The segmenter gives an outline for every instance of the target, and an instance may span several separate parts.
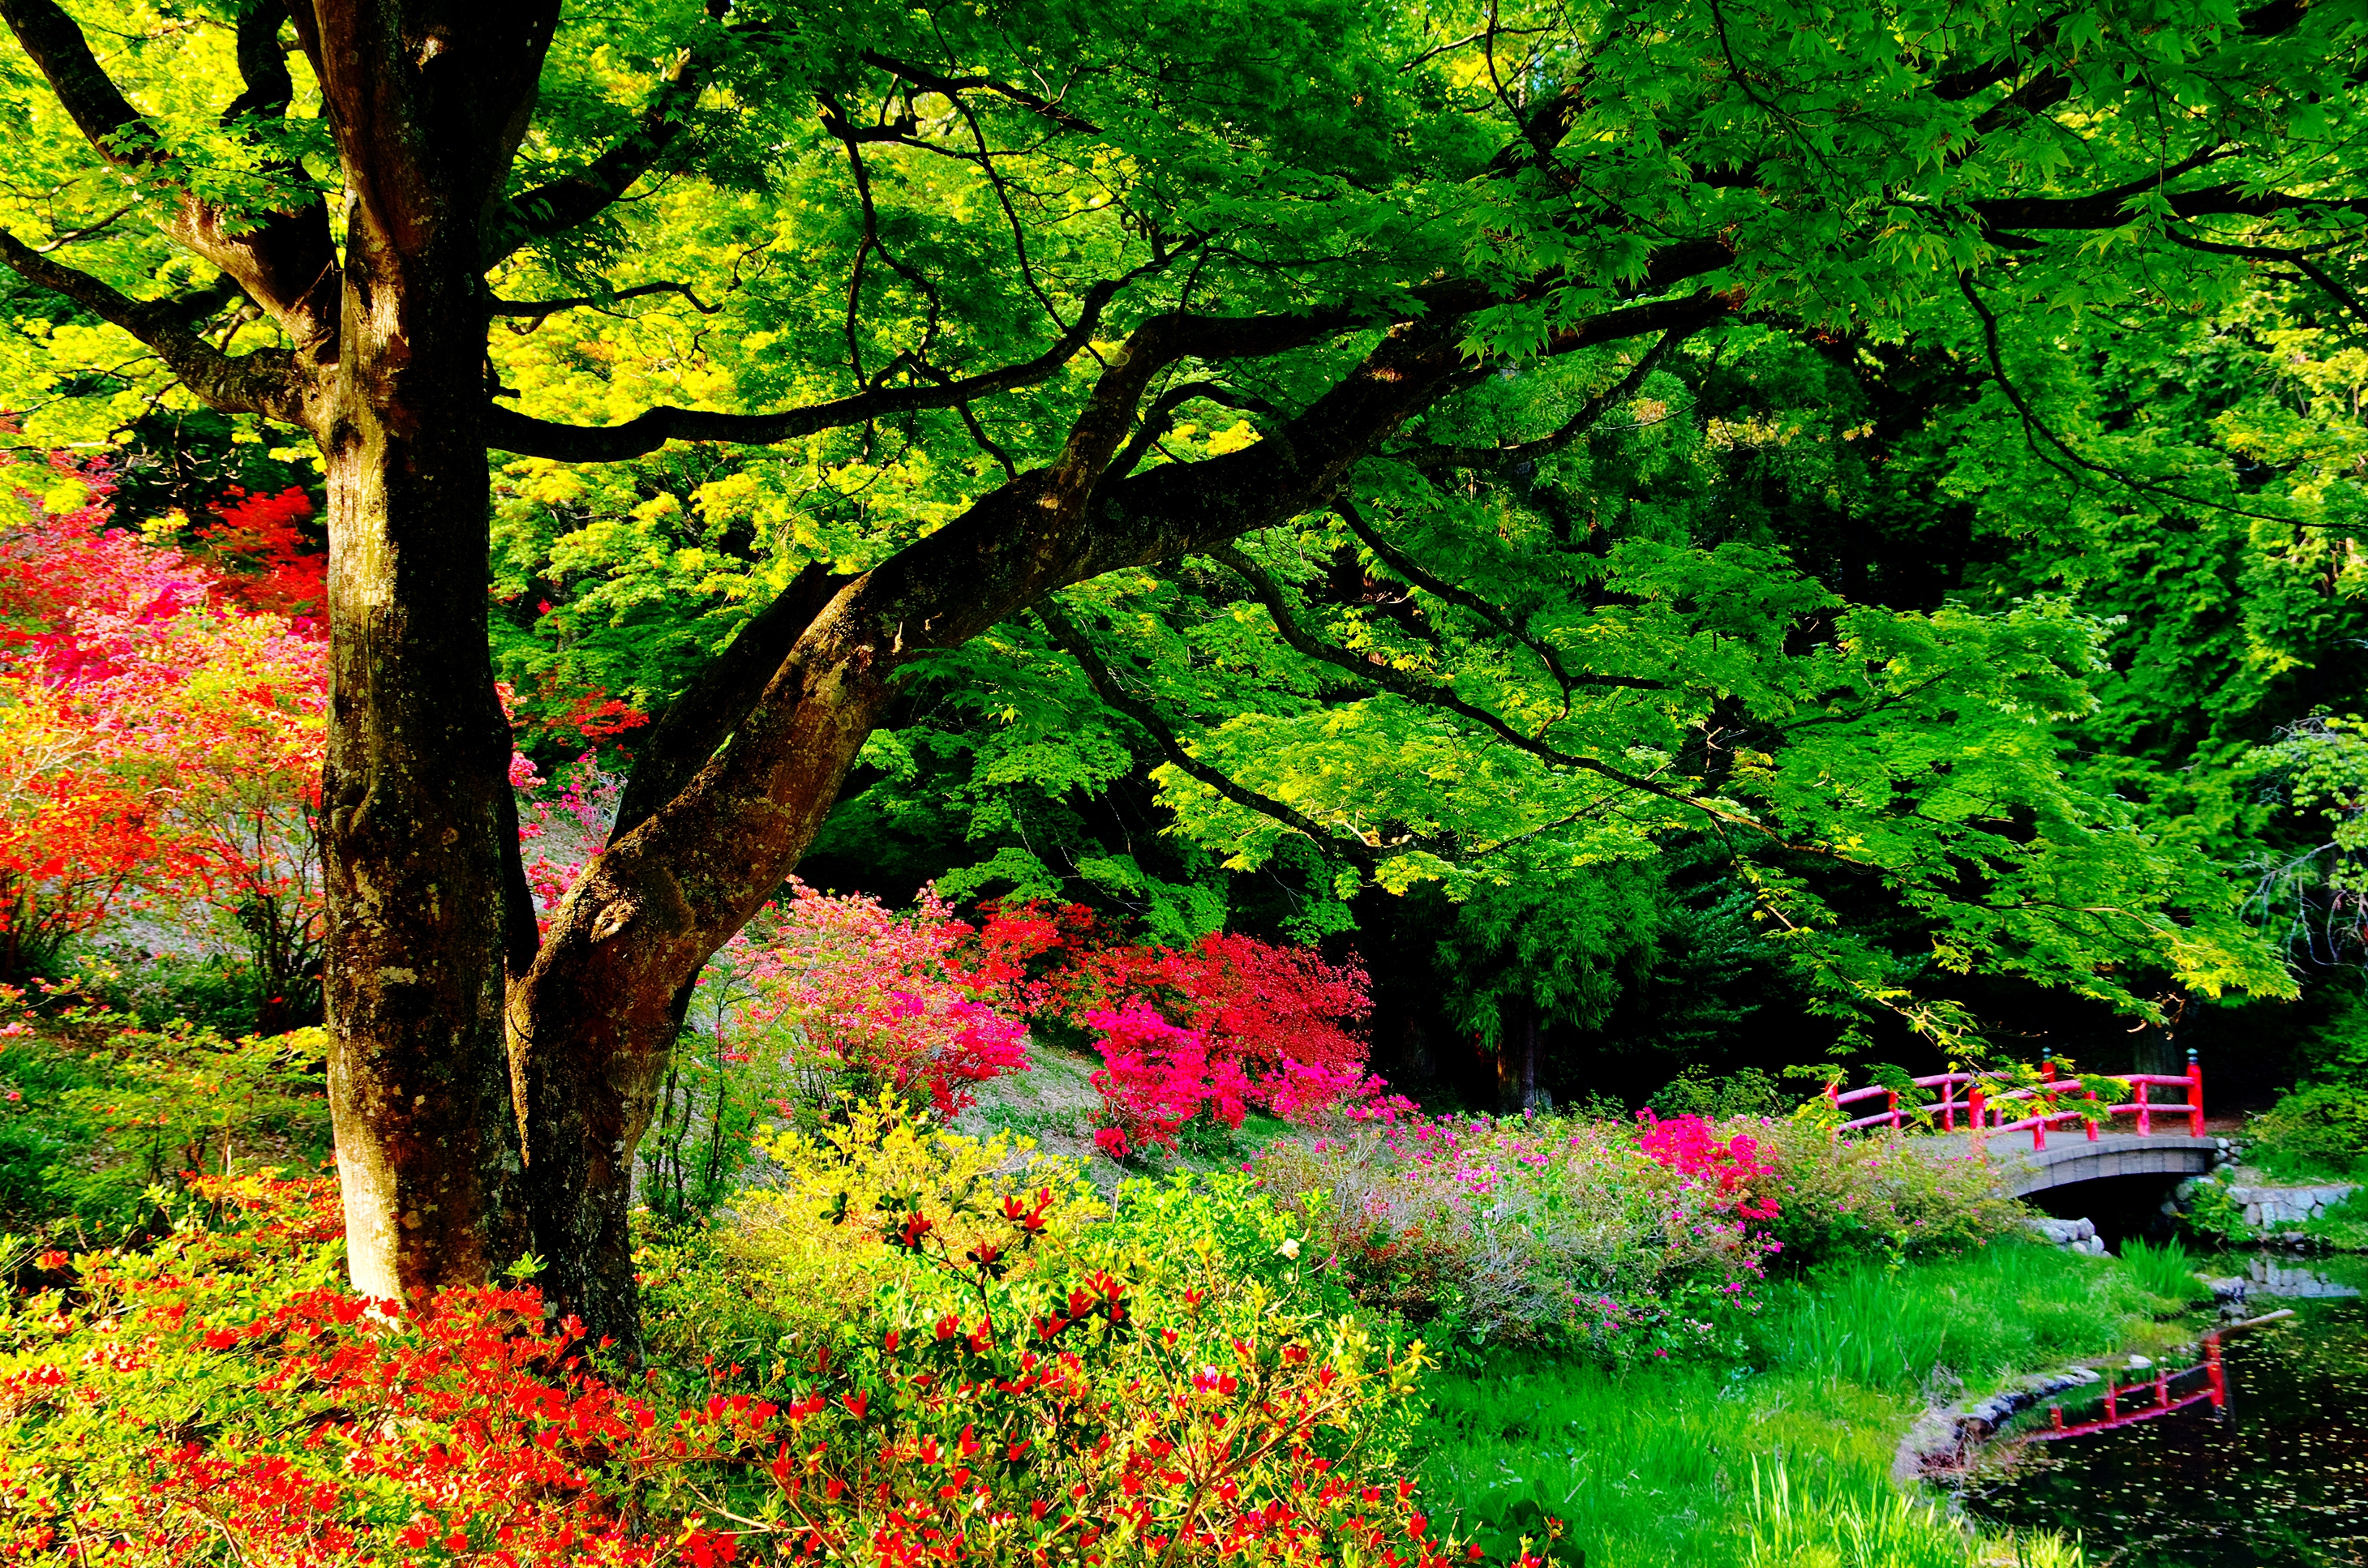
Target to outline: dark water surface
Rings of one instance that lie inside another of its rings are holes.
[[[2255,1296],[2256,1313],[2291,1306],[2295,1317],[2222,1336],[2227,1408],[2216,1413],[2208,1398],[2165,1415],[2052,1441],[2031,1441],[2009,1473],[1980,1482],[1964,1499],[1971,1513],[1998,1524],[2058,1529],[2082,1537],[2091,1568],[2297,1568],[2368,1563],[2368,1304],[2351,1300],[2284,1300]],[[2101,1388],[2069,1391],[2060,1398],[2068,1426],[2105,1418]],[[2119,1398],[2119,1415],[2126,1418],[2153,1405],[2152,1388]],[[2051,1418],[2044,1405],[2014,1423],[2016,1435],[2048,1429]],[[2208,1388],[2208,1373],[2197,1372],[2172,1382],[2172,1398]],[[2356,1270],[2336,1266],[2335,1277],[2353,1283]],[[2123,1382],[2153,1375],[2123,1370]]]

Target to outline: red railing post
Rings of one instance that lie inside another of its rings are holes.
[[[1977,1078],[1969,1085],[1969,1110],[1971,1129],[1977,1135],[1984,1130],[1987,1111],[1985,1088],[1981,1082]]]
[[[2088,1140],[2093,1142],[2099,1140],[2098,1119],[2092,1114],[2084,1118]],[[2090,1102],[2094,1102],[2099,1098],[2094,1091],[2088,1091],[2084,1097]]]
[[[2142,1135],[2151,1135],[2151,1123],[2149,1096],[2150,1085],[2142,1081],[2134,1085],[2136,1091],[2138,1132]]]
[[[2050,1407],[2051,1425],[2054,1429],[2060,1431],[2064,1429],[2065,1424],[2061,1405],[2055,1405]]]
[[[1899,1096],[1896,1090],[1887,1091],[1887,1105],[1889,1112],[1889,1125],[1895,1131],[1899,1130],[1902,1124],[1899,1109]]]
[[[1955,1131],[1955,1102],[1953,1096],[1955,1085],[1955,1065],[1951,1063],[1941,1084],[1942,1096],[1941,1108],[1944,1131],[1950,1132]]]
[[[2157,1365],[2155,1384],[2157,1408],[2167,1407],[2169,1401],[2167,1371]]]
[[[2225,1409],[2227,1398],[2225,1369],[2222,1363],[2220,1340],[2216,1333],[2206,1336],[2204,1343],[2207,1371],[2211,1391],[2211,1398],[2215,1410]]]
[[[2188,1049],[2188,1102],[2192,1137],[2203,1138],[2204,1121],[2203,1090],[2203,1077],[2195,1049],[2192,1047]]]

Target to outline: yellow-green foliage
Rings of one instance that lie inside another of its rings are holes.
[[[1073,1245],[1086,1225],[1109,1210],[1075,1161],[1042,1153],[1032,1140],[1001,1131],[981,1140],[914,1119],[891,1095],[858,1107],[847,1121],[811,1134],[793,1128],[764,1131],[757,1145],[775,1164],[771,1185],[746,1190],[734,1200],[732,1221],[711,1233],[732,1271],[779,1312],[827,1325],[861,1306],[882,1282],[922,1266],[882,1242],[882,1228],[919,1212],[957,1256],[1009,1233],[1000,1207],[1007,1197],[1033,1207],[1041,1194],[1051,1194],[1037,1246],[1010,1256],[1011,1269],[1024,1273]]]

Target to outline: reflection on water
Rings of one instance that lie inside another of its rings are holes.
[[[2298,1568],[2368,1563],[2368,1305],[2357,1299],[2274,1300],[2255,1296],[2256,1312],[2291,1305],[2296,1316],[2224,1336],[2216,1369],[2203,1348],[2192,1368],[2121,1376],[2108,1412],[2106,1384],[2019,1419],[2012,1435],[2034,1438],[2009,1473],[1977,1484],[1964,1498],[1971,1512],[2002,1524],[2075,1530],[2084,1538],[2089,1562],[2123,1568]]]

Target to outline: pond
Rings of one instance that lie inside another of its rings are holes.
[[[1964,1495],[1969,1512],[1998,1525],[2059,1529],[2082,1536],[2089,1564],[2121,1568],[2292,1568],[2368,1564],[2368,1303],[2358,1297],[2268,1296],[2257,1282],[2250,1311],[2294,1310],[2292,1318],[2220,1335],[2216,1368],[2208,1344],[2175,1366],[2116,1372],[2110,1408],[2106,1383],[2071,1391],[2016,1419],[2006,1437],[2012,1463],[1975,1483]],[[2317,1292],[2368,1284],[2360,1266],[2319,1260],[2302,1270],[2282,1263],[2270,1285]],[[2225,1259],[2226,1272],[2243,1274],[2251,1259]]]

